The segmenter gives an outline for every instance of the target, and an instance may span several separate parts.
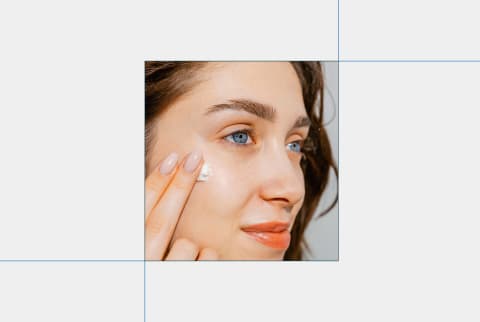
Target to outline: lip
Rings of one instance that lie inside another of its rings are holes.
[[[265,222],[261,223],[252,225],[241,228],[244,232],[255,240],[269,247],[276,249],[287,249],[290,243],[291,236],[288,230],[290,224],[283,222]]]

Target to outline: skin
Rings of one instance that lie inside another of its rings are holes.
[[[292,146],[307,138],[308,125],[292,129],[292,125],[300,117],[306,117],[301,85],[293,67],[288,62],[231,62],[227,63],[210,63],[198,73],[198,83],[187,93],[171,104],[155,122],[154,141],[151,152],[147,157],[146,202],[146,259],[175,259],[278,260],[282,259],[286,249],[275,249],[258,242],[240,229],[245,226],[264,222],[275,221],[289,222],[291,227],[302,205],[305,192],[303,173],[300,166],[301,154]],[[239,99],[246,99],[267,104],[275,109],[275,119],[266,120],[242,110],[223,110],[206,114],[211,106]],[[188,153],[194,150],[202,152],[202,159],[193,173],[186,173],[182,166]],[[179,162],[171,174],[163,176],[158,169],[165,158],[172,152],[179,154]],[[230,134],[247,128],[255,131],[245,144],[237,143]],[[210,165],[212,173],[207,182],[195,182],[203,161]]]

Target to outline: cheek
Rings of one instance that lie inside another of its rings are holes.
[[[211,174],[206,182],[197,182],[193,189],[177,226],[175,237],[183,237],[191,239],[200,245],[213,247],[217,249],[224,244],[228,244],[230,239],[234,237],[239,226],[240,218],[247,202],[249,193],[248,186],[248,182],[242,173],[234,163],[230,163],[222,159],[210,159],[207,151],[205,154],[205,162],[208,163],[211,169]]]
[[[190,198],[190,202],[195,204],[204,211],[208,212],[215,213],[219,216],[226,217],[230,217],[234,216],[241,204],[242,195],[246,189],[242,189],[239,180],[239,173],[220,163],[221,162],[209,160],[204,161],[209,165],[211,174],[210,174],[206,182],[197,182],[195,185]]]
[[[296,217],[297,217],[299,212],[303,205],[305,197],[305,183],[304,174],[300,166],[297,174],[299,182],[299,187],[301,187],[301,195],[302,197],[300,201],[293,206],[292,210],[292,214]]]
[[[195,134],[191,126],[188,127],[189,123],[184,120],[180,121],[172,117],[162,116],[161,120],[158,120],[152,132],[155,136],[151,141],[151,143],[147,166],[147,172],[150,173],[154,168],[159,166],[161,160],[171,153],[174,152],[178,153],[182,159],[187,154],[197,147],[195,140]]]
[[[249,187],[251,187],[251,183],[246,172],[245,166],[241,166],[241,163],[229,159],[223,158],[210,159],[207,154],[205,161],[210,167],[211,171],[211,174],[206,182],[202,182],[197,184],[199,190],[203,189],[214,200],[211,200],[220,202],[224,201],[232,206],[238,206],[244,202],[249,192]]]

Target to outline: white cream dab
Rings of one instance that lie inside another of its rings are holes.
[[[212,172],[210,166],[206,163],[204,163],[202,167],[198,177],[197,176],[197,181],[203,182],[208,181],[208,177],[212,175]]]

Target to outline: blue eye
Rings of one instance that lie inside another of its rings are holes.
[[[238,144],[242,144],[243,145],[249,143],[250,143],[251,140],[249,132],[245,130],[241,130],[243,131],[238,131],[231,134],[225,137],[228,141]]]
[[[301,143],[300,141],[297,141],[289,143],[286,145],[294,152],[300,153],[301,151],[302,145],[301,147]]]

